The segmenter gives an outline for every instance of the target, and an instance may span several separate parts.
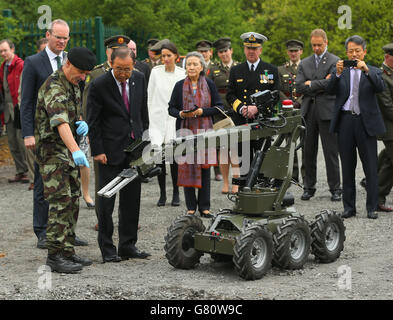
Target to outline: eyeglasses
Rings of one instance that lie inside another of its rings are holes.
[[[354,50],[347,50],[347,53],[350,54],[354,54],[354,53],[358,54],[363,52],[363,49],[356,49]]]
[[[60,40],[67,41],[71,38],[69,36],[67,37],[63,37],[52,34],[57,40]]]
[[[124,68],[115,67],[114,70],[119,73],[127,73],[127,74],[132,72],[132,69]]]

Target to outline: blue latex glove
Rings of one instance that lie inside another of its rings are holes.
[[[89,163],[84,153],[80,150],[73,152],[72,155],[74,161],[77,166],[85,166],[89,168]]]
[[[77,121],[76,124],[78,126],[76,131],[78,135],[81,135],[86,136],[88,132],[88,126],[86,122],[81,120],[82,121]]]

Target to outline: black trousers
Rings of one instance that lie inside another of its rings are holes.
[[[368,135],[362,121],[361,116],[354,115],[342,112],[340,119],[338,137],[338,142],[342,168],[343,186],[343,199],[344,211],[356,212],[356,197],[355,174],[357,163],[357,150],[361,161],[367,183],[366,189],[367,193],[366,206],[367,212],[376,211],[378,202],[378,186],[377,163],[377,141],[375,136],[372,137]]]
[[[130,248],[134,248],[137,241],[137,236],[140,208],[141,186],[141,182],[139,178],[126,185],[119,193],[119,214],[118,231],[119,235],[118,254],[113,243],[112,237],[114,229],[112,215],[115,203],[116,195],[111,198],[98,197],[98,226],[98,243],[103,257],[115,255],[127,255],[131,253]],[[99,190],[116,177],[122,170],[129,167],[126,160],[123,165],[115,166],[99,164]]]
[[[208,169],[201,169],[202,188],[184,187],[184,192],[186,205],[188,210],[197,210],[197,207],[200,212],[206,210],[210,210],[210,173],[211,171],[209,167]],[[197,196],[195,192],[196,188],[199,191]]]

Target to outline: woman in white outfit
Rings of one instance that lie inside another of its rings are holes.
[[[185,69],[176,66],[176,61],[179,55],[176,47],[173,43],[169,42],[162,45],[161,52],[161,57],[163,64],[152,68],[148,86],[148,101],[149,123],[149,132],[151,143],[158,146],[168,142],[176,137],[176,119],[172,117],[168,114],[168,105],[175,83],[185,78]],[[173,194],[171,206],[180,206],[179,189],[177,185],[177,165],[174,160],[170,165],[173,188]],[[166,166],[164,161],[160,166],[162,171],[158,178],[160,189],[160,197],[157,206],[165,206],[166,200]]]

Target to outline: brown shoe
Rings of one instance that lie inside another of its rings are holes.
[[[30,183],[30,184],[28,188],[29,192],[30,191],[34,189],[34,183]]]
[[[97,223],[94,228],[95,231],[98,231],[98,223]]]
[[[376,211],[387,212],[393,212],[393,208],[385,206],[384,204],[379,204]]]
[[[9,178],[8,181],[10,183],[20,182],[23,183],[29,183],[29,180],[26,174],[22,173],[23,174],[16,174],[14,178]]]

